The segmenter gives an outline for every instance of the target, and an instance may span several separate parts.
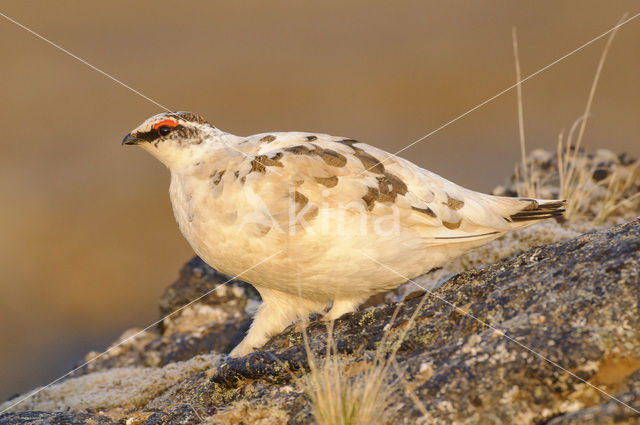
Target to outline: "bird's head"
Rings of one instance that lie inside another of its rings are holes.
[[[222,133],[200,116],[190,112],[167,112],[150,117],[124,137],[121,145],[137,145],[148,151],[166,165],[170,167],[181,159],[192,155],[196,148],[208,139]]]

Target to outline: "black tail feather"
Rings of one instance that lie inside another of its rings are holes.
[[[549,218],[562,216],[565,211],[564,206],[567,202],[563,200],[556,201],[543,202],[532,199],[522,199],[522,201],[529,201],[530,203],[521,211],[510,216],[510,221],[516,222],[519,221],[526,221],[541,220]]]
[[[556,209],[554,210],[542,210],[528,211],[524,211],[514,214],[510,216],[510,220],[515,222],[518,221],[525,221],[540,220],[554,217],[558,217],[562,216],[566,209]]]

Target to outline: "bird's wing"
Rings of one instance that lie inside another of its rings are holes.
[[[531,200],[497,197],[468,190],[451,182],[408,161],[356,140],[320,134],[290,132],[286,133],[266,133],[249,137],[248,142],[256,144],[252,161],[247,158],[244,171],[247,184],[269,200],[270,215],[285,218],[293,201],[297,209],[307,208],[310,217],[314,213],[313,206],[336,208],[358,208],[367,214],[381,216],[397,212],[403,227],[412,228],[424,236],[425,242],[436,244],[492,238],[516,227],[513,217],[523,211],[533,211]],[[533,221],[535,213],[527,213],[527,218]],[[539,218],[547,218],[542,213]]]

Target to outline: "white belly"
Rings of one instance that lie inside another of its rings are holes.
[[[208,183],[197,184],[191,179],[188,192],[180,179],[172,177],[170,193],[175,216],[183,234],[198,255],[210,265],[220,271],[247,281],[257,288],[273,289],[319,302],[325,302],[340,298],[361,298],[375,292],[391,289],[406,281],[443,264],[452,256],[451,248],[444,246],[426,247],[421,236],[411,229],[384,232],[384,225],[377,233],[371,225],[363,227],[361,215],[332,209],[320,209],[318,214],[308,226],[296,227],[295,231],[279,228],[277,220],[264,222],[264,214],[255,213],[255,203],[247,199],[244,192],[225,185],[225,189],[216,194]]]

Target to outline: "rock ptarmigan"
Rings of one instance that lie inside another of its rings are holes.
[[[543,219],[562,215],[565,201],[498,197],[467,190],[408,161],[356,140],[322,134],[298,132],[274,132],[242,137],[223,132],[198,115],[187,112],[167,112],[149,118],[125,137],[122,144],[140,146],[165,164],[171,172],[170,198],[180,230],[198,255],[207,263],[221,272],[240,277],[255,286],[263,300],[246,337],[229,355],[242,356],[260,347],[271,337],[296,320],[306,320],[310,313],[322,312],[331,305],[325,318],[334,319],[355,309],[373,293],[395,288],[407,280],[423,274],[472,248],[485,244],[508,231],[525,227]]]

